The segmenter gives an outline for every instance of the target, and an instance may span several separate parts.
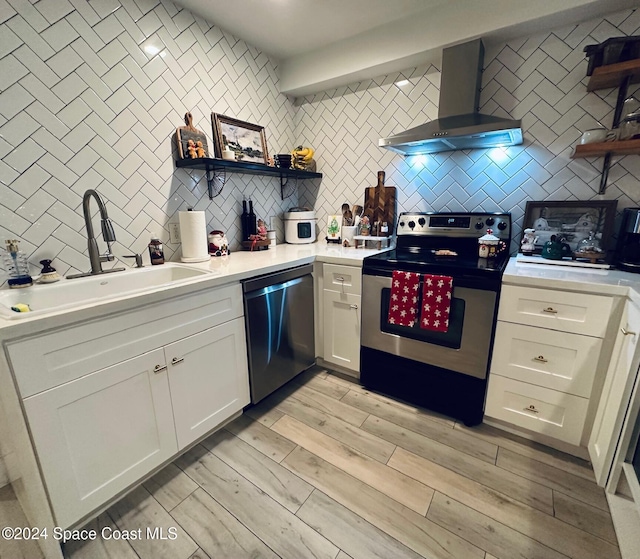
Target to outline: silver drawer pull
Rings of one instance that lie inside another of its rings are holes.
[[[624,336],[625,335],[631,335],[635,336],[636,334],[636,332],[628,331],[623,327],[620,329]]]
[[[358,310],[356,309],[358,309],[358,305],[354,304],[351,304],[350,307],[352,309]]]
[[[336,276],[338,277],[335,277],[335,280],[340,282],[344,282],[345,280],[345,278],[340,276]]]
[[[167,365],[155,365],[154,369],[153,370],[154,373],[158,373],[162,371],[167,369]]]
[[[541,355],[538,356],[533,358],[534,362],[535,361],[546,363],[549,361]]]
[[[557,314],[559,312],[551,307],[548,307],[544,309],[543,308],[542,312],[553,314]]]
[[[528,407],[524,408],[524,411],[535,413],[539,413],[539,410],[536,409],[534,405],[529,405]]]
[[[174,365],[179,363],[185,360],[183,359],[185,358],[181,358],[173,357],[171,361],[171,364]]]

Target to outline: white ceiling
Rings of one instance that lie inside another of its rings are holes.
[[[294,96],[304,95],[432,62],[438,62],[443,47],[480,37],[486,42],[501,41],[583,21],[629,7],[637,7],[637,0],[176,0],[179,4],[280,61],[281,91]]]

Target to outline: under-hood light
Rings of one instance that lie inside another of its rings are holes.
[[[377,145],[404,155],[430,154],[444,151],[501,147],[521,144],[523,140],[521,125],[521,121],[484,114],[477,112],[479,101],[484,50],[483,42],[480,39],[443,50],[443,56],[438,119],[386,138],[380,139]],[[399,86],[404,80],[395,83]]]

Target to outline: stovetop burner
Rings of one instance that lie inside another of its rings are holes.
[[[373,269],[380,270],[402,270],[423,273],[433,273],[456,276],[468,276],[485,275],[500,278],[506,266],[509,256],[508,252],[511,239],[511,216],[507,213],[426,213],[404,212],[399,215],[396,232],[397,240],[395,249],[366,258],[364,262],[363,273],[372,273]],[[493,234],[504,242],[506,247],[501,254],[493,258],[478,258],[478,239],[486,233],[489,228]],[[456,255],[438,255],[439,251],[450,251]]]

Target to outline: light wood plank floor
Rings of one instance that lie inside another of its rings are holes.
[[[292,558],[362,559],[377,558],[482,559],[613,559],[621,557],[603,491],[596,486],[589,463],[484,425],[469,429],[443,416],[367,391],[359,385],[318,367],[306,372],[184,455],[100,516],[92,524],[122,529],[175,527],[179,536],[173,541],[97,541],[66,548],[65,555],[71,559],[134,558],[147,559]]]

